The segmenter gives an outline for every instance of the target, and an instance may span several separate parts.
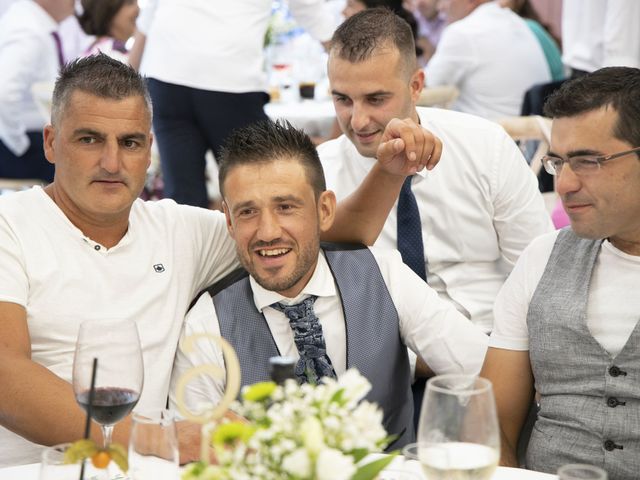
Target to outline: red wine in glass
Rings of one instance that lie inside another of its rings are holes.
[[[143,384],[143,362],[139,337],[135,322],[128,320],[106,320],[98,319],[83,322],[80,327],[76,344],[73,371],[73,387],[77,402],[83,409],[88,410],[92,368],[94,359],[98,359],[96,374],[94,396],[91,405],[91,417],[101,425],[105,447],[109,445],[114,425],[130,413],[139,400]]]
[[[139,392],[124,388],[112,387],[102,387],[95,390],[91,410],[92,418],[98,423],[102,425],[112,425],[118,422],[128,415],[138,402],[140,396]],[[88,410],[89,398],[90,393],[88,389],[76,396],[77,401],[82,408],[86,411]]]

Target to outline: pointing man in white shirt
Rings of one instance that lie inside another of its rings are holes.
[[[413,175],[410,188],[417,202],[422,238],[416,246],[422,248],[421,256],[428,283],[444,298],[487,333],[492,329],[492,309],[495,296],[520,253],[533,238],[552,229],[536,180],[516,145],[498,125],[474,116],[437,109],[416,108],[416,102],[423,87],[424,74],[416,64],[411,30],[396,16],[381,9],[369,9],[349,18],[335,31],[329,58],[328,71],[337,117],[344,135],[319,146],[318,151],[326,174],[327,184],[340,199],[350,194],[376,162],[376,152],[385,126],[394,118],[403,118],[432,132],[443,141],[443,160],[435,170]],[[404,231],[399,224],[397,212],[404,213],[401,208],[394,207],[375,246],[399,249],[405,258],[402,246]]]
[[[403,263],[397,252],[333,244],[320,244],[320,234],[332,225],[335,209],[335,195],[326,188],[321,164],[313,144],[305,134],[288,125],[264,122],[232,134],[222,155],[219,178],[229,233],[234,238],[239,259],[246,272],[233,274],[206,290],[187,317],[183,337],[205,332],[220,335],[234,346],[240,361],[243,385],[269,379],[268,359],[276,354],[297,357],[296,375],[300,381],[314,381],[323,376],[339,376],[353,366],[373,383],[368,398],[382,406],[386,431],[400,436],[393,447],[400,447],[414,440],[410,371],[406,345],[421,356],[435,373],[476,373],[484,356],[487,337],[450,305],[438,298],[437,294]],[[202,364],[225,365],[222,353],[214,343],[202,340],[194,354],[179,349],[174,369],[173,386],[186,370]],[[215,403],[224,393],[225,379],[200,377],[188,387],[186,398],[190,409],[206,402]]]

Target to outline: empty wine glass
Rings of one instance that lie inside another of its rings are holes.
[[[111,443],[111,437],[114,425],[132,411],[139,399],[143,383],[143,364],[139,337],[136,324],[129,320],[92,320],[81,323],[76,346],[73,369],[73,387],[77,402],[87,411],[89,404],[93,359],[97,358],[98,362],[93,399],[91,403],[91,417],[101,425],[105,448]]]
[[[179,470],[179,455],[177,433],[173,412],[166,410],[145,412],[137,412],[133,414],[133,422],[129,446],[129,470],[132,480],[159,480],[163,479],[174,480],[178,478]]]
[[[444,375],[431,378],[427,383],[418,429],[418,443],[415,448],[415,458],[419,461],[428,480],[487,480],[491,478],[499,460],[500,440],[495,401],[491,384],[487,379],[466,375]]]

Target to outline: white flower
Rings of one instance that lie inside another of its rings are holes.
[[[316,456],[324,447],[324,438],[322,425],[317,417],[310,416],[305,419],[300,427],[301,430],[303,443],[305,447],[311,455]]]
[[[305,449],[300,448],[283,458],[282,467],[286,472],[301,478],[308,478],[311,474],[311,461],[307,452]]]
[[[348,370],[339,378],[338,383],[344,390],[344,399],[348,407],[351,408],[366,396],[371,389],[371,383],[354,368]]]
[[[353,462],[353,458],[344,454],[338,450],[328,448],[321,451],[316,462],[316,475],[318,480],[349,480],[357,470]]]

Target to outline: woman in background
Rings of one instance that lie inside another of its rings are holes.
[[[123,62],[128,63],[128,53],[125,44],[134,35],[139,9],[137,0],[81,0],[83,11],[78,17],[78,21],[86,34],[95,36],[94,40],[86,50],[85,55],[95,54],[100,51]]]

